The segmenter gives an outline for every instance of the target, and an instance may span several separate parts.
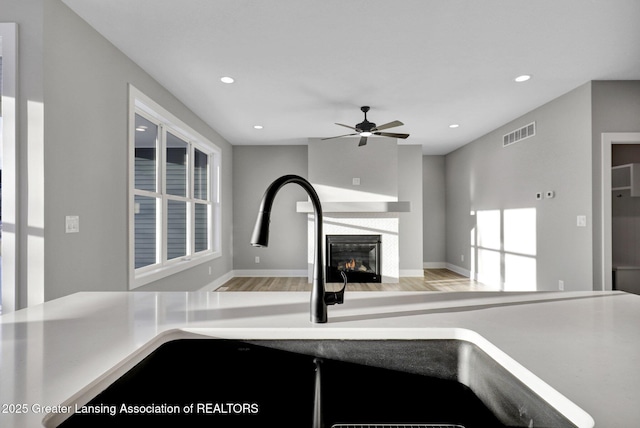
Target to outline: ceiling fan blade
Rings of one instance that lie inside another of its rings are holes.
[[[334,123],[337,125],[345,127],[353,130],[361,132],[356,128],[348,125],[347,125],[339,123]]]
[[[367,137],[361,137],[359,142],[358,146],[362,146],[366,145],[367,141]]]
[[[380,125],[374,128],[374,131],[386,129],[390,128],[405,125],[400,121],[396,120],[386,124]]]
[[[410,135],[411,134],[396,133],[376,132],[374,132],[375,135],[384,136],[386,137],[397,138],[405,139],[409,137]]]
[[[351,133],[353,134],[348,134],[337,136],[325,138],[320,139],[322,140],[326,140],[338,138],[350,136],[359,135],[358,133]]]

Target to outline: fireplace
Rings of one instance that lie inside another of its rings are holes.
[[[381,265],[381,235],[326,235],[326,261],[327,267],[326,278],[326,282],[343,282],[340,271],[344,271],[349,282],[367,282],[378,283],[382,282]]]

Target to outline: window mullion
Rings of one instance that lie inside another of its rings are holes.
[[[166,263],[167,259],[167,241],[166,236],[168,232],[167,216],[168,202],[166,196],[166,129],[164,125],[160,124],[159,134],[158,165],[159,163],[158,171],[159,175],[158,182],[160,187],[158,192],[161,194],[160,203],[160,210],[158,218],[158,226],[157,237],[159,245],[160,255],[159,261],[161,265]]]
[[[188,153],[187,164],[187,199],[188,197],[187,206],[187,256],[192,256],[195,252],[195,218],[194,195],[195,181],[194,176],[195,172],[194,151],[193,143],[189,142],[187,153]]]
[[[218,251],[220,243],[215,234],[217,231],[214,226],[220,222],[219,215],[220,217],[220,196],[219,191],[220,187],[220,178],[219,159],[218,154],[209,154],[209,168],[208,172],[210,185],[208,195],[210,200],[209,209],[209,219],[210,223],[209,234],[209,248],[214,251]]]

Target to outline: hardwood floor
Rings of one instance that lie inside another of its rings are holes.
[[[424,277],[406,277],[400,278],[399,283],[349,283],[347,287],[349,291],[496,291],[495,289],[482,284],[447,269],[424,269]],[[214,291],[310,291],[311,286],[306,277],[235,277]],[[330,283],[326,285],[328,290],[338,290],[342,285],[338,283]]]

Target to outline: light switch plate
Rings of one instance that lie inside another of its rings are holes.
[[[65,232],[68,233],[79,233],[79,216],[66,216],[65,219]]]
[[[586,215],[578,215],[577,218],[577,226],[580,227],[586,227],[587,223]]]

